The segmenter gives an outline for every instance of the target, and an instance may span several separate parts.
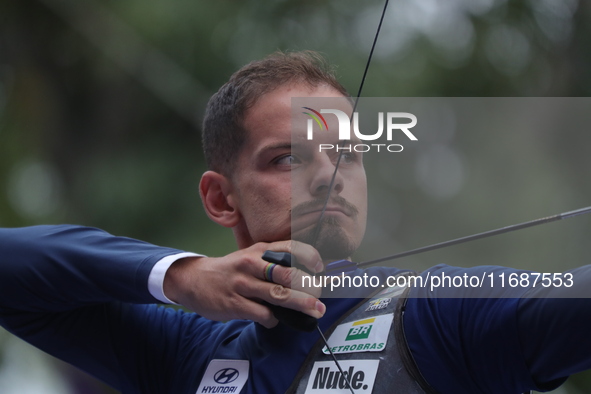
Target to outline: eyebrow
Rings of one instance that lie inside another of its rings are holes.
[[[278,150],[289,150],[301,148],[305,144],[297,143],[288,142],[290,143],[282,142],[281,142],[276,144],[271,144],[262,148],[261,147],[260,153],[269,152],[269,151]]]
[[[279,150],[286,149],[291,149],[292,147],[291,141],[290,143],[286,143],[282,142],[281,143],[273,144],[266,146],[261,149],[261,151]]]

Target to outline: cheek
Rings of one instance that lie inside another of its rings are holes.
[[[367,200],[367,180],[364,172],[351,177],[349,181],[347,186],[352,199],[353,199],[359,203],[365,203]]]
[[[263,232],[277,231],[281,232],[285,230],[282,228],[290,225],[291,219],[290,215],[291,209],[291,191],[289,187],[261,182],[251,183],[248,187],[252,190],[260,191],[255,194],[251,194],[247,196],[242,200],[244,216],[249,228],[258,233]]]
[[[252,196],[257,206],[261,206],[268,209],[279,209],[287,204],[289,208],[291,196],[291,188],[289,183],[267,182],[264,179],[254,180],[248,187],[258,192]]]

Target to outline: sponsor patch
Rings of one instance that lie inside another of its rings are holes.
[[[377,298],[379,299],[372,300],[370,301],[368,307],[364,310],[367,311],[373,311],[383,309],[387,307],[390,303],[391,302],[391,298]]]
[[[249,360],[233,360],[213,359],[209,364],[198,388],[195,394],[208,393],[239,393],[242,389],[248,379],[249,373]]]
[[[334,393],[332,394],[347,394],[351,393],[347,383],[348,380],[355,393],[370,393],[372,392],[380,360],[343,360],[339,362],[345,375],[343,376],[333,361],[327,361],[315,362],[304,394]]]
[[[363,319],[341,324],[337,327],[329,338],[328,343],[333,353],[377,352],[381,351],[385,349],[393,318],[393,314],[387,314],[365,319]],[[324,354],[330,354],[326,346],[322,350]]]

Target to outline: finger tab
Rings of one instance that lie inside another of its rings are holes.
[[[276,252],[268,250],[263,253],[262,259],[266,261],[280,265],[286,267],[291,267],[293,261],[295,264],[295,258],[290,253],[280,252]]]

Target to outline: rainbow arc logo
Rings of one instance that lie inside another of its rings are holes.
[[[315,110],[311,108],[307,107],[303,107],[301,108],[306,109],[313,112],[313,113],[306,112],[302,112],[302,113],[307,115],[314,119],[319,126],[322,131],[323,129],[323,123],[326,128],[327,132],[328,130],[328,126],[326,121],[322,114]]]

